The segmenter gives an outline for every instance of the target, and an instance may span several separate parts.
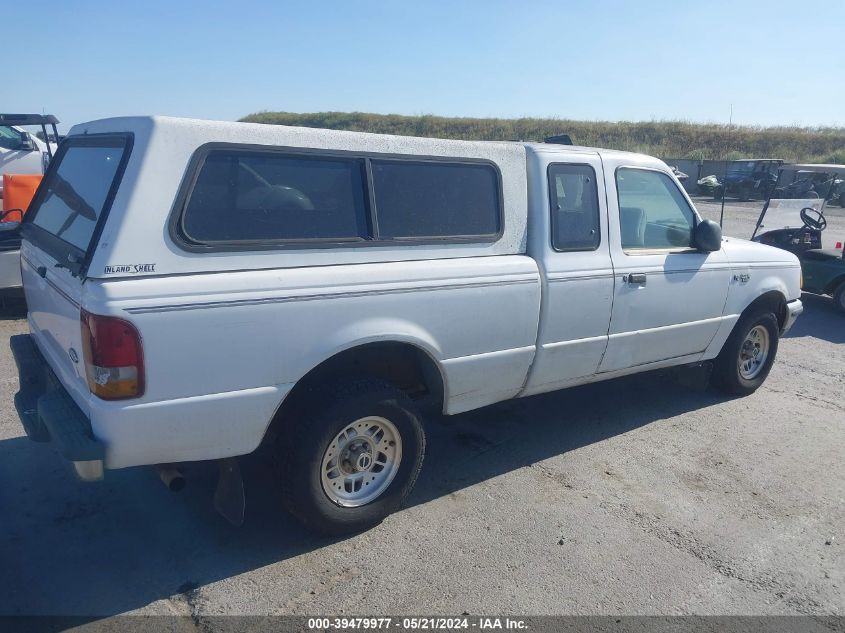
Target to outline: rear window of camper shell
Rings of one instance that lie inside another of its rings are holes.
[[[24,218],[24,235],[63,264],[73,264],[73,268],[84,266],[96,242],[121,180],[132,146],[132,134],[93,134],[70,137],[61,143]]]

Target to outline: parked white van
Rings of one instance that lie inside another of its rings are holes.
[[[30,438],[53,441],[83,479],[99,479],[107,469],[160,464],[169,479],[180,462],[223,459],[224,493],[242,504],[234,458],[272,441],[280,459],[277,479],[288,508],[305,523],[323,532],[340,533],[369,528],[398,508],[418,478],[425,447],[424,403],[451,415],[505,400],[669,366],[712,362],[714,382],[729,394],[751,394],[767,378],[780,338],[801,312],[799,261],[789,252],[722,236],[718,225],[702,219],[666,164],[649,156],[564,145],[439,140],[254,124],[139,117],[96,121],[75,126],[61,145],[23,225],[22,268],[31,334],[11,338],[22,384],[15,403]]]

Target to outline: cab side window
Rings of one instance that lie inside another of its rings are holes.
[[[551,211],[552,239],[552,247],[558,251],[589,251],[597,249],[601,241],[597,187],[595,172],[589,165],[551,164],[548,169],[549,190]]]
[[[619,203],[622,246],[624,250],[691,248],[696,220],[695,213],[672,179],[667,174],[657,171],[632,168],[619,168],[616,173],[617,190]]]

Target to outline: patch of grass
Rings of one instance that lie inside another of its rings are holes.
[[[515,140],[538,141],[555,134],[568,133],[576,144],[641,152],[668,158],[716,159],[755,157],[760,158],[781,158],[789,161],[845,163],[845,128],[817,127],[769,127],[731,126],[720,124],[700,124],[680,121],[616,122],[529,118],[507,119],[458,118],[427,115],[416,116],[388,115],[354,112],[293,113],[289,112],[259,112],[240,119],[250,122],[416,136],[473,140]]]
[[[823,162],[828,163],[845,165],[845,147],[843,149],[832,153],[826,156]]]

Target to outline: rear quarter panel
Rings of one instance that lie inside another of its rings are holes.
[[[141,399],[119,403],[98,402],[90,409],[95,433],[114,449],[108,456],[108,467],[242,455],[256,449],[275,411],[294,384],[311,369],[340,351],[371,341],[403,341],[419,347],[438,364],[445,384],[445,412],[454,413],[516,396],[533,359],[540,299],[539,272],[532,258],[516,255],[510,256],[225,273],[91,283],[88,310],[129,319],[142,333],[147,391]]]

